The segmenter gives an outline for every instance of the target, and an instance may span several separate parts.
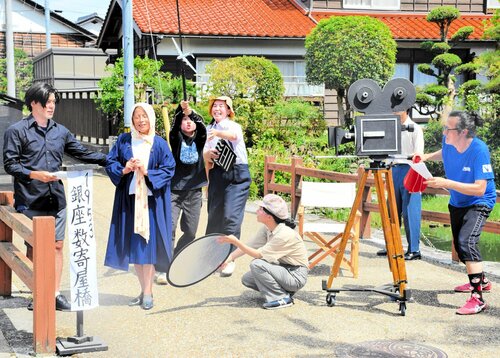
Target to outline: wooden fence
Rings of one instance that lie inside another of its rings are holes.
[[[290,194],[291,198],[291,212],[293,217],[295,217],[300,202],[301,192],[301,182],[304,177],[308,177],[320,179],[324,179],[336,182],[358,182],[365,170],[363,167],[359,168],[357,174],[348,174],[310,168],[302,167],[302,158],[298,157],[292,157],[291,164],[283,164],[275,162],[275,156],[265,156],[264,181],[264,195],[273,192],[278,192]],[[362,214],[360,229],[360,237],[368,239],[371,235],[370,212],[379,212],[379,207],[377,203],[371,202],[371,187],[375,185],[373,177],[369,177],[366,182],[363,192],[361,207],[359,209]],[[449,214],[438,212],[422,210],[422,220],[450,224]],[[291,177],[289,184],[283,184],[275,183],[275,171],[289,173]],[[500,222],[495,222],[487,221],[484,227],[484,231],[493,233],[500,234]],[[449,192],[443,189],[427,188],[424,192],[430,194],[449,195]],[[496,203],[500,202],[500,191],[497,191],[497,198]]]
[[[55,219],[51,217],[35,217],[31,220],[23,214],[17,213],[12,206],[13,192],[0,192],[0,296],[11,296],[12,284],[12,270],[30,288],[33,294],[33,327],[34,349],[35,353],[55,353],[55,347],[55,227]],[[33,261],[27,258],[13,243],[13,231],[33,247]]]
[[[99,95],[98,90],[60,90],[61,99],[57,106],[56,115],[56,121],[64,125],[74,134],[76,138],[84,142],[102,145],[106,145],[109,137],[118,135],[118,126],[110,119],[98,109],[93,99]]]

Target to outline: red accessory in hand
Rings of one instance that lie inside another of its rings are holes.
[[[423,192],[427,186],[428,185],[424,184],[425,178],[419,174],[412,168],[411,167],[404,179],[403,183],[405,188],[411,193]],[[414,163],[419,163],[422,159],[418,156],[415,156]]]

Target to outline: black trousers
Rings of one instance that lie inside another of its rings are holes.
[[[174,250],[174,255],[185,246],[194,240],[196,235],[202,206],[202,188],[197,189],[187,190],[171,190],[172,216],[172,240],[175,241],[175,234],[179,218],[180,216],[180,228],[183,233],[181,237],[180,237]]]
[[[458,208],[448,204],[451,226],[455,248],[460,260],[465,263],[466,261],[481,262],[482,260],[481,254],[479,248],[479,243],[481,232],[492,209],[482,205],[476,205],[468,207]]]
[[[209,171],[208,202],[208,220],[206,234],[219,233],[228,235],[232,234],[239,239],[241,232],[241,225],[243,220],[245,207],[249,192],[251,181],[250,173],[247,164],[237,164],[230,170],[226,172],[217,165]]]

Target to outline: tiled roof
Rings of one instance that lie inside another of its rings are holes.
[[[304,38],[316,25],[299,6],[292,0],[178,0],[181,18],[181,30],[184,35],[217,36],[261,37]],[[396,40],[413,40],[436,39],[440,37],[438,25],[426,21],[426,14],[414,13],[386,13],[336,12],[313,12],[312,16],[316,21],[333,16],[345,16],[350,15],[369,16],[378,18],[388,25]],[[178,33],[177,13],[175,0],[133,0],[133,17],[138,26],[143,33],[149,33],[173,35]],[[454,33],[458,28],[465,26],[472,26],[476,29],[469,39],[474,40],[480,40],[483,32],[483,21],[492,17],[485,15],[463,15],[452,23],[450,34]]]
[[[181,30],[184,35],[223,36],[256,37],[273,37],[304,38],[316,24],[305,15],[303,11],[290,0],[179,0],[179,4],[181,19]],[[143,33],[178,34],[178,26],[175,0],[134,0],[133,7],[133,18]]]
[[[428,22],[426,19],[427,14],[403,14],[399,13],[387,14],[361,13],[329,12],[314,12],[313,16],[317,21],[334,16],[342,16],[351,15],[368,16],[380,19],[391,29],[394,39],[398,40],[402,40],[406,39],[410,40],[439,39],[440,37],[439,28],[437,24]],[[460,28],[464,26],[474,26],[474,31],[469,38],[471,40],[480,40],[483,33],[483,21],[492,17],[485,15],[466,15],[462,14],[460,18],[452,22],[450,28],[449,35],[453,34]]]

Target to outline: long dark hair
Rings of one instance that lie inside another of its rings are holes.
[[[282,219],[278,217],[264,207],[261,208],[267,213],[267,214],[272,216],[274,220],[277,224],[283,223],[287,226],[293,229],[297,226],[296,225],[295,221],[291,218]]]

